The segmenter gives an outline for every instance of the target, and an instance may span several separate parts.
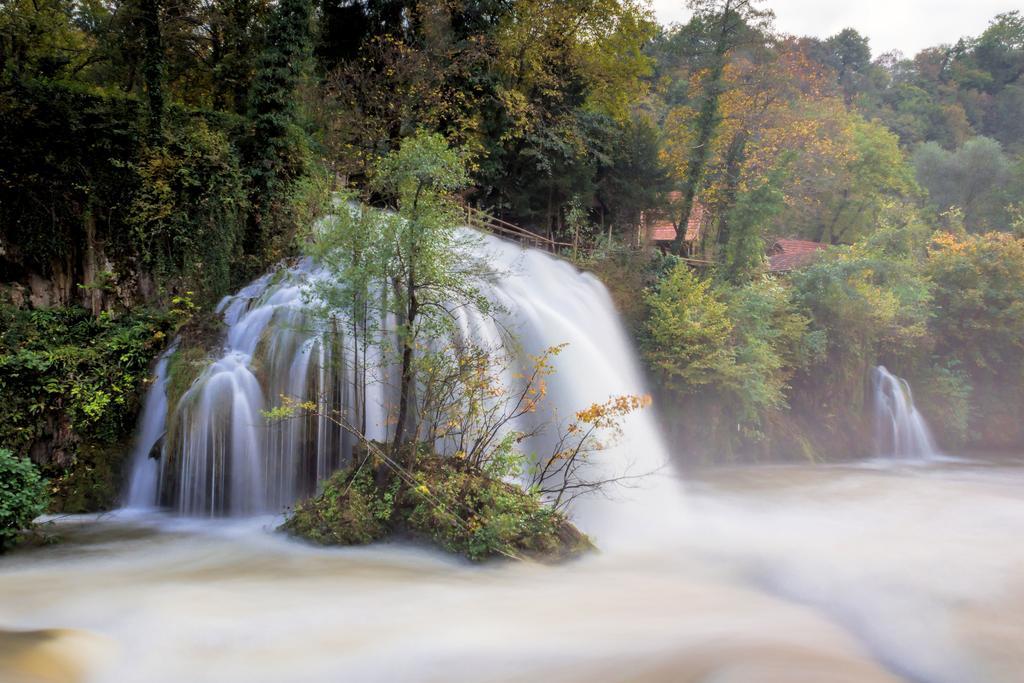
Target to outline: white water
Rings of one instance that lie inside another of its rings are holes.
[[[326,331],[314,316],[309,315],[310,283],[332,275],[307,260],[294,267],[266,275],[219,304],[227,330],[223,349],[167,414],[163,380],[167,361],[162,361],[146,404],[128,500],[129,507],[167,506],[187,515],[247,515],[278,512],[314,490],[317,483],[346,461],[353,437],[324,417],[268,423],[260,412],[279,403],[280,395],[319,401],[324,408],[343,411],[358,425],[360,404],[354,396],[353,374],[365,366],[355,361],[344,323]],[[520,349],[515,366],[505,370],[507,380],[528,369],[529,357],[561,343],[568,345],[554,360],[555,374],[547,379],[548,395],[539,411],[565,417],[612,396],[642,394],[645,390],[632,349],[607,292],[597,279],[552,256],[488,236],[478,236],[487,260],[501,277],[480,285],[499,312],[486,316],[465,308],[459,311],[460,335],[486,348],[499,348],[511,330]],[[612,491],[617,499],[641,499],[653,518],[677,503],[678,493],[652,416],[644,412],[628,417],[621,443],[602,452],[599,466],[611,474],[652,474],[639,484],[640,491]],[[367,435],[384,439],[393,413],[394,373],[385,369],[367,381]],[[573,515],[590,532],[624,526],[638,508],[600,500],[581,501]],[[160,467],[148,455],[163,433]],[[538,439],[524,445],[525,452],[543,452],[545,444]]]
[[[158,360],[155,369],[155,375],[148,391],[139,422],[136,444],[130,459],[131,467],[131,476],[126,498],[140,507],[155,505],[158,493],[157,486],[159,480],[160,460],[157,456],[162,450],[168,406],[166,389],[168,357],[176,350],[173,344]]]
[[[885,458],[906,458],[924,460],[935,458],[938,454],[932,435],[924,418],[914,405],[913,397],[909,383],[905,380],[892,374],[883,366],[877,366],[873,373],[876,444],[876,455]]]

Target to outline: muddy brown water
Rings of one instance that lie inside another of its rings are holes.
[[[60,545],[22,550],[0,558],[0,681],[7,683],[67,681],[130,683],[381,681],[676,681],[698,683],[829,683],[901,681],[963,683],[1024,682],[1024,461],[1007,457],[993,462],[879,463],[838,467],[741,467],[689,473],[683,486],[682,519],[665,530],[638,529],[636,543],[557,567],[497,563],[478,567],[424,548],[397,543],[350,549],[316,549],[273,534],[274,518],[203,522],[139,513],[61,519],[51,526],[65,538]]]

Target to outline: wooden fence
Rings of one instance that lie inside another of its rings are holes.
[[[589,255],[594,249],[590,246],[583,246],[569,242],[560,242],[495,217],[485,212],[468,205],[463,205],[464,214],[468,225],[477,229],[495,234],[527,246],[540,249],[561,257],[567,258],[575,261],[582,255]],[[681,260],[697,268],[703,268],[714,265],[715,261],[680,256]]]

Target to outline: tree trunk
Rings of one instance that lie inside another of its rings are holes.
[[[406,427],[409,419],[410,408],[413,386],[413,357],[414,347],[412,332],[418,313],[418,301],[416,295],[414,271],[410,268],[407,278],[406,288],[407,304],[407,313],[405,323],[407,330],[403,342],[399,402],[393,451],[393,456],[396,460],[401,453],[401,448],[409,438]]]

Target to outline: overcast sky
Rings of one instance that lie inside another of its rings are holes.
[[[833,35],[846,27],[852,27],[868,37],[874,56],[897,48],[909,57],[923,48],[943,43],[951,43],[964,36],[975,36],[981,33],[996,14],[1022,8],[1019,0],[768,0],[765,4],[776,12],[776,28],[784,33],[825,37]],[[686,20],[689,16],[685,0],[651,0],[658,19],[664,24]]]

